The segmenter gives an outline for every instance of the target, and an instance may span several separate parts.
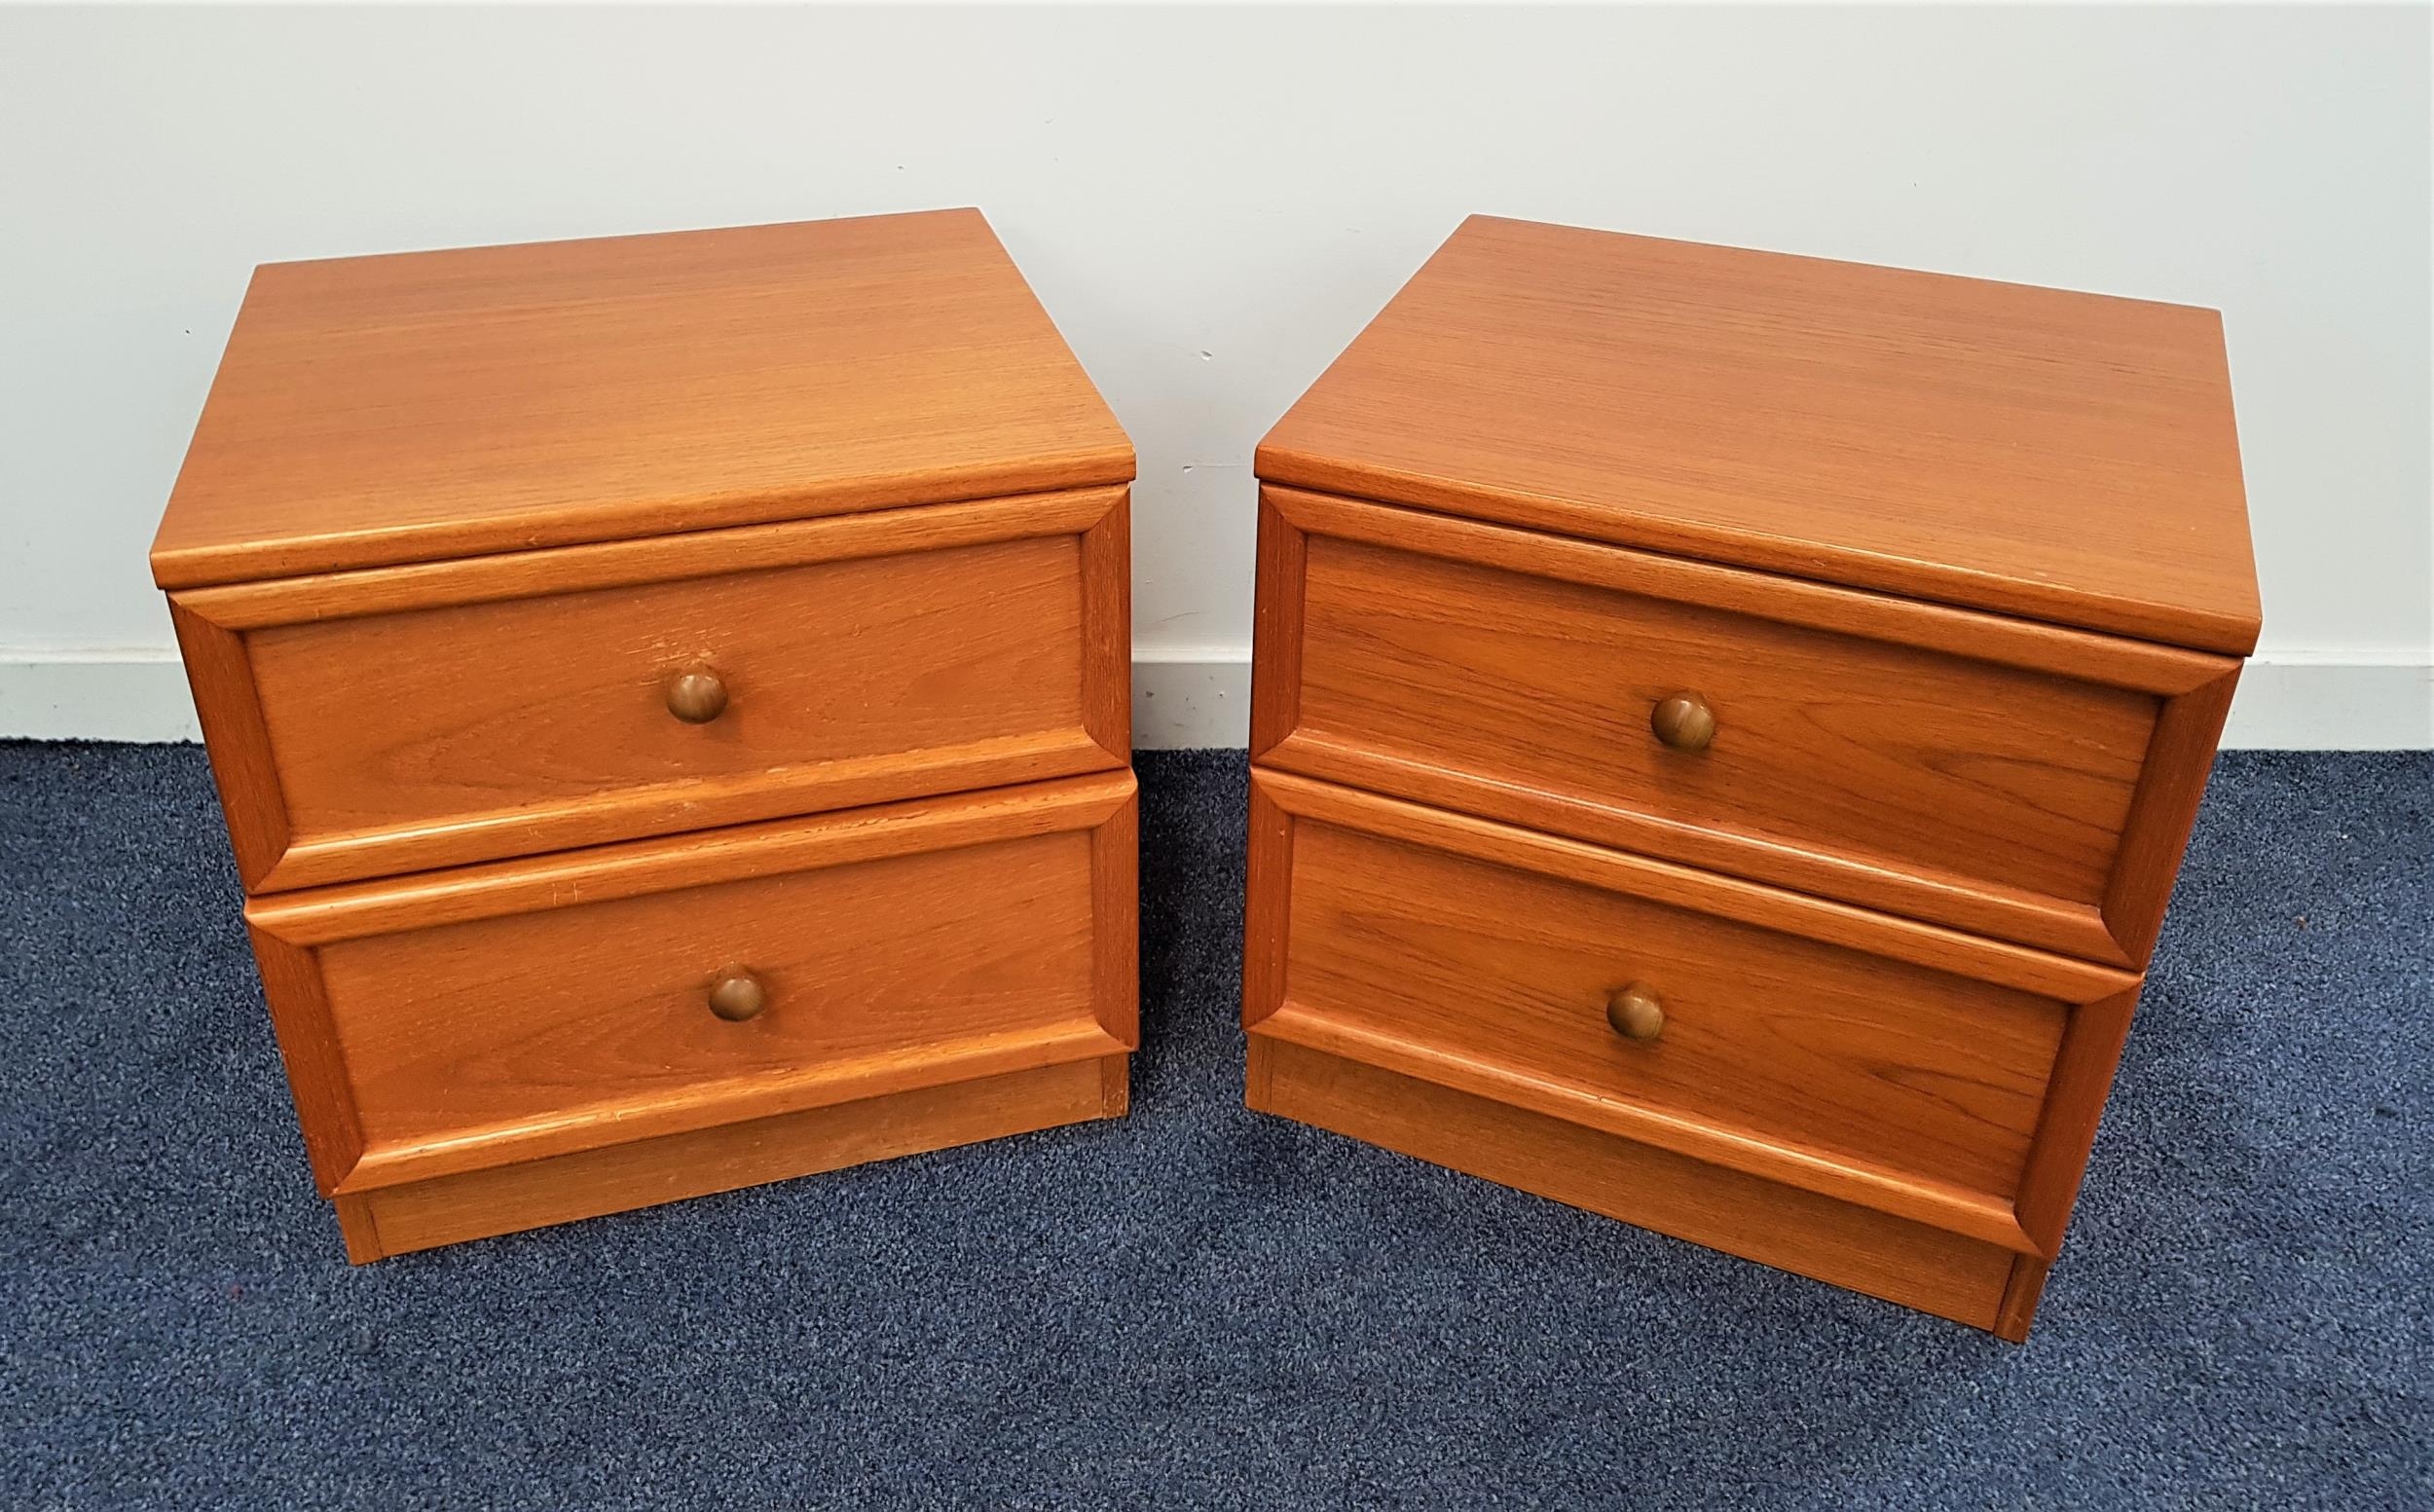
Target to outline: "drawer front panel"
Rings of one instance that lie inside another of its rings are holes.
[[[274,998],[283,1028],[323,1035],[360,1148],[350,1186],[378,1186],[1124,1051],[1130,1037],[1130,778],[1117,775],[735,830],[390,883],[286,894],[251,908],[269,981],[296,978],[274,965],[301,954],[309,963],[310,1002]],[[759,989],[748,1014],[713,1011],[714,989],[742,974]]]
[[[367,1138],[374,1146],[415,1144],[638,1101],[747,1091],[755,1081],[798,1076],[807,1069],[944,1051],[961,1043],[1090,1021],[1088,837],[1066,833],[333,944],[322,951],[324,987]],[[767,1006],[750,1021],[728,1022],[709,1010],[707,992],[730,963],[744,965],[764,987]],[[1022,899],[1021,909],[952,906],[953,900]]]
[[[1300,1046],[1254,1036],[1249,1046],[1247,1086],[1249,1105],[1726,1252],[1987,1328],[2002,1326],[2001,1310],[2019,1269],[2035,1264],[2012,1250],[1715,1166]]]
[[[1816,1149],[2002,1198],[2017,1190],[2067,1015],[2062,1006],[2031,995],[1718,918],[1327,826],[1304,823],[1295,833],[1287,1001],[1351,1028],[1546,1086],[1584,1101],[1623,1101],[1773,1143]],[[1661,1003],[1662,1028],[1654,1040],[1626,1039],[1607,1020],[1609,995],[1636,983]]]
[[[1295,551],[1298,582],[1266,581],[1263,594],[1298,593],[1298,646],[1262,660],[1263,677],[1290,678],[1290,726],[1254,732],[1270,763],[2118,962],[2137,957],[2144,942],[2114,940],[2104,921],[2167,697],[2151,687],[2123,686],[1822,625],[1821,605],[1804,601],[1791,621],[1695,602],[1704,582],[1763,596],[1768,581],[1688,563],[1645,572],[1645,592],[1620,587],[1653,558],[1331,500]],[[1702,750],[1670,746],[1654,728],[1657,706],[1688,692],[1712,713],[1715,733]],[[1446,556],[1472,544],[1520,552],[1547,543],[1550,572]],[[1388,540],[1406,522],[1459,537],[1410,550]],[[1858,597],[1801,584],[1789,590],[1838,604]],[[2183,669],[2159,651],[2166,682]],[[1343,522],[1374,538],[1329,533]],[[1611,566],[1613,582],[1582,581]]]
[[[343,579],[318,591],[350,616],[244,626],[237,630],[286,828],[285,845],[254,884],[272,890],[1112,767],[1126,757],[1099,742],[1096,717],[1125,681],[1093,623],[1093,542],[1078,531],[555,590],[555,564],[611,555],[617,547],[536,554],[530,593],[355,614]],[[735,534],[819,550],[838,535],[871,535],[874,516]],[[696,705],[681,718],[674,683],[706,671],[725,702]]]

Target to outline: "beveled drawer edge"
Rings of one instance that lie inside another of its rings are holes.
[[[445,870],[255,898],[245,904],[246,923],[261,935],[300,947],[621,898],[1096,827],[1132,801],[1138,785],[1128,768],[1011,788],[966,793],[487,863]]]
[[[1976,601],[1976,608],[1950,601],[1956,610],[2028,619],[2039,623],[2238,658],[2253,653],[2260,630],[2259,617],[2219,615],[2124,599],[2056,589],[2046,583],[1857,550],[1842,550],[1722,527],[1688,529],[1657,512],[1635,513],[1570,504],[1559,498],[1354,465],[1264,442],[1255,450],[1254,474],[1270,486],[1377,503],[1383,507],[1428,511],[1453,520],[1476,520],[1743,572],[1815,582],[1829,572],[1834,581],[1926,605],[1948,605],[1922,592],[1941,589]],[[1494,515],[1480,508],[1484,501],[1495,504]],[[1730,558],[1715,549],[1729,544]]]
[[[170,596],[167,605],[240,876],[249,886],[272,870],[293,841],[292,822],[277,771],[251,663],[241,634],[214,624]]]
[[[2141,977],[2132,972],[1790,891],[1754,881],[1255,765],[1252,790],[1284,813],[1706,913],[2075,1004],[2091,1002],[2136,987]]]
[[[1618,1098],[1601,1098],[1511,1068],[1403,1041],[1337,1019],[1288,999],[1247,1031],[1604,1133],[1867,1208],[2024,1254],[2040,1254],[2040,1247],[2025,1231],[2010,1199],[1860,1160]]]
[[[1112,487],[820,518],[229,584],[171,592],[170,601],[222,629],[239,631],[569,593],[1085,533],[1125,506],[1129,490]]]
[[[951,746],[625,788],[609,794],[541,806],[468,814],[451,823],[325,833],[287,845],[277,862],[252,884],[255,894],[269,894],[473,864],[469,856],[497,854],[482,838],[495,833],[514,833],[529,856],[618,842],[592,839],[606,821],[616,820],[623,839],[640,839],[855,807],[897,798],[908,777],[923,776],[925,785],[951,778],[947,793],[1010,786],[1124,767],[1124,763],[1078,726]]]
[[[324,1195],[343,1196],[754,1120],[1080,1061],[1095,1061],[1129,1051],[1093,1021],[1087,1020],[977,1038],[914,1053],[893,1052],[797,1068],[744,1085],[716,1085],[584,1109],[578,1113],[469,1130],[441,1139],[366,1147],[357,1162]]]
[[[2143,965],[2153,953],[2212,768],[2212,762],[2242,668],[2236,662],[2210,682],[2164,702],[2149,746],[2100,910],[2108,932],[2130,961]]]
[[[1443,515],[1367,499],[1263,484],[1261,499],[1301,532],[1842,634],[2161,695],[2189,692],[2237,666],[2236,657],[1745,568],[1649,552],[1639,548]]]
[[[1825,900],[1838,900],[1903,917],[1916,917],[2115,967],[2134,966],[2099,909],[1953,874],[1894,867],[1836,852],[1807,849],[1729,830],[1713,828],[1427,762],[1405,754],[1345,741],[1304,724],[1259,757],[1264,767],[1365,790],[1398,793],[1431,806],[1483,815],[1498,805],[1516,812],[1519,823],[1543,832],[1574,835],[1595,844],[1677,859],[1679,864],[1727,872]]]
[[[645,540],[678,534],[858,517],[864,515],[1098,489],[1125,489],[1137,479],[1137,464],[1128,446],[1041,459],[1036,462],[977,471],[959,484],[943,487],[910,474],[851,487],[671,498],[629,505],[610,517],[561,509],[549,514],[524,513],[471,520],[439,520],[332,535],[164,548],[156,538],[148,557],[154,586],[166,592],[262,580],[444,562],[523,551]]]

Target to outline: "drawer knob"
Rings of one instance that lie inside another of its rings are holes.
[[[1654,993],[1643,984],[1634,983],[1610,995],[1607,1011],[1608,1022],[1617,1034],[1631,1040],[1643,1042],[1657,1040],[1664,1026],[1665,1015],[1661,1003]]]
[[[711,986],[708,997],[710,1009],[718,1017],[732,1022],[740,1022],[756,1016],[766,1005],[766,992],[760,980],[751,973],[740,968],[728,968]]]
[[[1651,727],[1661,742],[1670,748],[1687,753],[1696,753],[1707,749],[1716,732],[1716,721],[1713,711],[1703,696],[1695,692],[1683,691],[1670,695],[1656,704],[1651,716]]]
[[[676,678],[667,685],[666,702],[670,713],[679,719],[690,724],[703,724],[716,719],[727,706],[728,694],[723,682],[714,673],[705,668],[696,668]]]

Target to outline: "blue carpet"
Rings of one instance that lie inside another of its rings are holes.
[[[2024,1348],[1241,1110],[1235,1008],[1244,770],[1238,753],[1144,756],[1144,1051],[1131,1117],[350,1270],[310,1181],[238,917],[238,895],[203,758],[194,749],[0,745],[0,1058],[5,1204],[0,1210],[0,1507],[2425,1507],[2434,1504],[2428,1143],[2434,760],[2422,756],[2231,756],[2218,769],[2065,1256]]]

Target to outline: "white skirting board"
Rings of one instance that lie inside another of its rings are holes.
[[[2231,749],[2388,750],[2434,748],[2434,655],[2268,652],[2249,661],[2223,741]],[[83,739],[129,742],[191,741],[200,738],[181,665],[170,649],[0,649],[0,738]],[[1142,749],[1240,748],[1248,742],[1249,668],[1247,652],[1228,646],[1177,650],[1143,649],[1136,654],[1133,694],[1134,741]]]
[[[0,738],[79,739],[141,743],[200,741],[201,735],[184,672],[175,650],[166,648],[0,649]]]

